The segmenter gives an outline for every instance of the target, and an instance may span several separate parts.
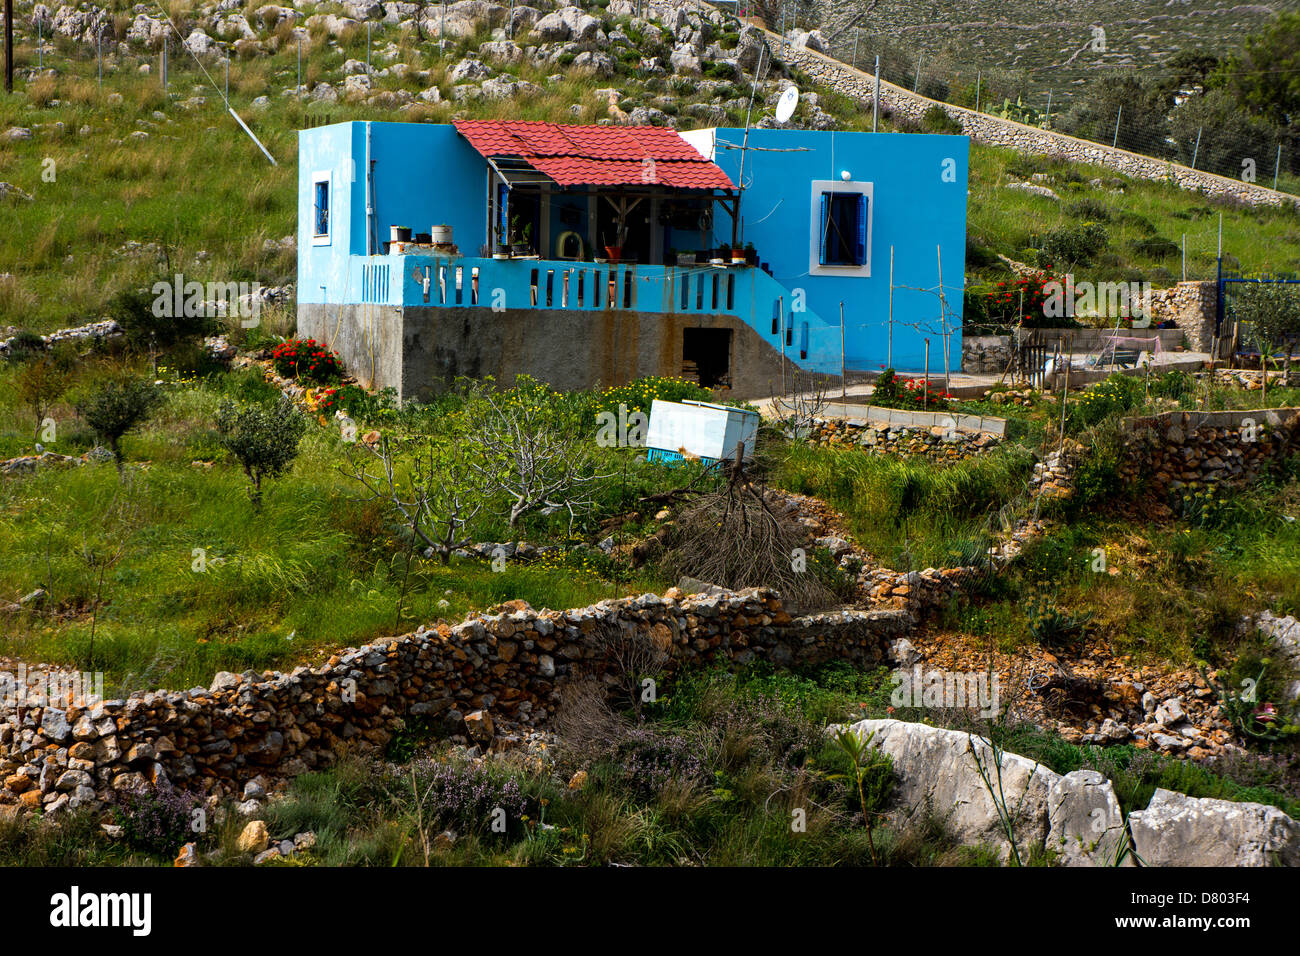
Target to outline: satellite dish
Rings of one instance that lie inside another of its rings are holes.
[[[796,87],[792,86],[786,88],[780,98],[776,107],[775,115],[778,122],[785,123],[791,118],[799,102],[799,93]]]

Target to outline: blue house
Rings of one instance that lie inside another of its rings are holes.
[[[742,398],[775,393],[796,370],[837,375],[847,370],[921,369],[928,355],[932,374],[959,367],[969,140],[961,136],[718,128],[681,133],[657,127],[572,126],[520,121],[459,121],[453,125],[352,122],[300,131],[298,331],[337,348],[351,373],[371,387],[394,387],[402,397],[426,396],[460,375],[506,379],[525,372],[565,389],[609,385],[652,374],[689,377]]]

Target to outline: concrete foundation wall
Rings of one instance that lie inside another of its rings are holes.
[[[780,392],[783,358],[741,319],[723,315],[673,314],[608,311],[512,310],[497,313],[486,307],[444,308],[429,307],[329,306],[298,304],[298,334],[315,338],[338,351],[349,373],[370,388],[394,387],[401,399],[427,399],[461,376],[511,382],[517,374],[528,374],[563,390],[617,385],[648,375],[679,376],[683,374],[683,331],[689,328],[731,329],[729,396],[742,399]],[[794,375],[797,367],[786,361],[787,375]]]

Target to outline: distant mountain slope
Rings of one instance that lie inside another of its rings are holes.
[[[1220,0],[909,0],[859,0],[813,0],[811,21],[833,38],[832,51],[838,56],[851,57],[856,34],[859,60],[867,63],[879,52],[889,63],[884,72],[915,74],[915,57],[923,55],[922,78],[928,71],[937,76],[958,68],[1027,72],[1030,90],[1058,89],[1064,95],[1098,70],[1121,67],[1158,68],[1178,50],[1201,49],[1221,57],[1232,51],[1243,36],[1259,30],[1280,12],[1300,9],[1300,0],[1271,0],[1267,3],[1233,3]]]

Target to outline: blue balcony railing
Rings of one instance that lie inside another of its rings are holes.
[[[745,321],[769,344],[806,369],[839,372],[840,325],[831,326],[811,311],[793,312],[794,295],[762,269],[748,266],[689,266],[600,263],[515,258],[503,259],[410,254],[353,257],[351,283],[361,290],[362,303],[407,307],[477,307],[500,311],[522,309],[559,309],[577,311],[620,311],[667,314],[727,314]]]

